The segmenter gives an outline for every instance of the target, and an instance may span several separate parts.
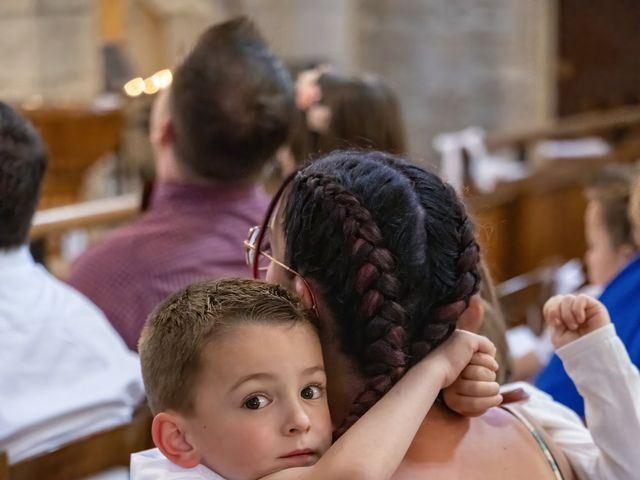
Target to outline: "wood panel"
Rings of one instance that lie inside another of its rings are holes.
[[[558,35],[559,62],[558,75],[558,114],[563,116],[585,111],[610,108],[616,106],[640,103],[640,43],[638,39],[638,28],[640,17],[640,2],[633,0],[559,0]]]
[[[40,208],[46,208],[78,202],[80,189],[86,172],[100,156],[117,149],[123,124],[123,113],[119,110],[97,111],[87,108],[42,108],[31,110],[25,110],[21,112],[40,132],[49,152],[49,165],[45,176],[40,204]]]
[[[539,267],[582,257],[586,249],[584,234],[584,211],[587,203],[583,193],[584,183],[610,160],[604,158],[596,161],[586,161],[582,159],[574,161],[562,160],[560,164],[552,162],[543,169],[522,180],[499,184],[494,192],[488,194],[468,193],[466,200],[475,222],[480,244],[493,276],[499,282],[526,273]]]

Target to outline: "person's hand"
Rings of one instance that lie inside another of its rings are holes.
[[[546,323],[551,329],[551,341],[556,349],[561,347],[593,331],[611,323],[608,312],[602,303],[587,295],[581,294],[579,295],[557,295],[548,300],[543,307],[543,313]]]
[[[444,395],[445,402],[449,408],[463,414],[479,415],[491,407],[499,404],[502,400],[499,391],[499,386],[495,381],[498,365],[494,357],[496,350],[492,343],[485,337],[457,329],[448,340],[428,355],[422,362],[429,362],[442,376],[442,388],[445,388]]]

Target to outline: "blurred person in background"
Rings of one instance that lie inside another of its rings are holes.
[[[47,163],[47,154],[39,135],[29,123],[8,106],[0,102],[0,450],[8,453],[9,462],[13,463],[56,448],[75,439],[128,422],[144,396],[139,360],[136,354],[129,350],[101,312],[83,296],[55,278],[33,260],[28,248],[28,232],[37,203]]]
[[[156,305],[172,292],[198,280],[225,277],[245,277],[250,274],[245,264],[242,240],[248,227],[258,222],[266,209],[268,198],[259,183],[259,174],[265,164],[286,140],[295,111],[293,86],[288,74],[278,59],[271,53],[253,24],[244,17],[211,27],[203,33],[194,48],[175,72],[170,91],[163,91],[156,100],[152,114],[150,136],[156,163],[156,183],[148,211],[134,223],[116,231],[104,241],[82,255],[72,266],[69,283],[85,294],[101,308],[131,349],[135,350],[145,319]]]

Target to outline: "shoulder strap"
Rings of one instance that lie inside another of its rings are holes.
[[[531,434],[534,438],[547,458],[557,480],[576,480],[575,475],[566,457],[536,420],[530,415],[518,404],[514,404],[502,405],[501,408],[507,411],[519,420]]]

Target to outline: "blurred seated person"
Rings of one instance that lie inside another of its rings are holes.
[[[585,214],[585,226],[588,249],[585,256],[585,261],[589,282],[602,288],[599,298],[609,312],[616,331],[627,349],[631,359],[636,365],[640,365],[640,259],[637,246],[632,233],[640,219],[629,217],[630,192],[636,169],[623,165],[611,165],[604,169],[598,177],[587,189],[587,196],[589,200]],[[584,406],[583,401],[570,378],[568,377],[558,356],[554,355],[536,379],[536,386],[550,394],[555,400],[567,405],[584,418]],[[634,197],[640,196],[640,192],[633,192]]]
[[[323,64],[314,69],[306,70],[299,74],[296,83],[296,103],[298,110],[287,144],[278,150],[276,157],[280,179],[284,178],[302,164],[337,149],[353,149],[378,150],[396,154],[406,154],[405,130],[399,100],[390,87],[377,77],[371,75],[349,76],[336,73],[330,66]]]
[[[34,128],[7,105],[0,103],[0,452],[7,452],[10,464],[53,449],[73,440],[129,421],[134,410],[144,398],[144,394],[138,357],[128,349],[101,312],[80,294],[56,279],[33,261],[27,244],[30,225],[38,200],[42,179],[46,169],[47,157],[44,145]]]
[[[252,23],[246,19],[240,18],[211,27],[202,35],[194,48],[175,72],[170,90],[159,95],[152,111],[150,137],[155,156],[157,181],[148,211],[136,222],[119,230],[80,257],[72,267],[69,282],[96,303],[103,311],[131,349],[135,349],[145,319],[155,306],[172,292],[196,281],[215,278],[249,276],[242,244],[247,229],[262,218],[269,200],[258,181],[260,170],[287,137],[295,108],[292,83],[282,64],[273,56]]]

